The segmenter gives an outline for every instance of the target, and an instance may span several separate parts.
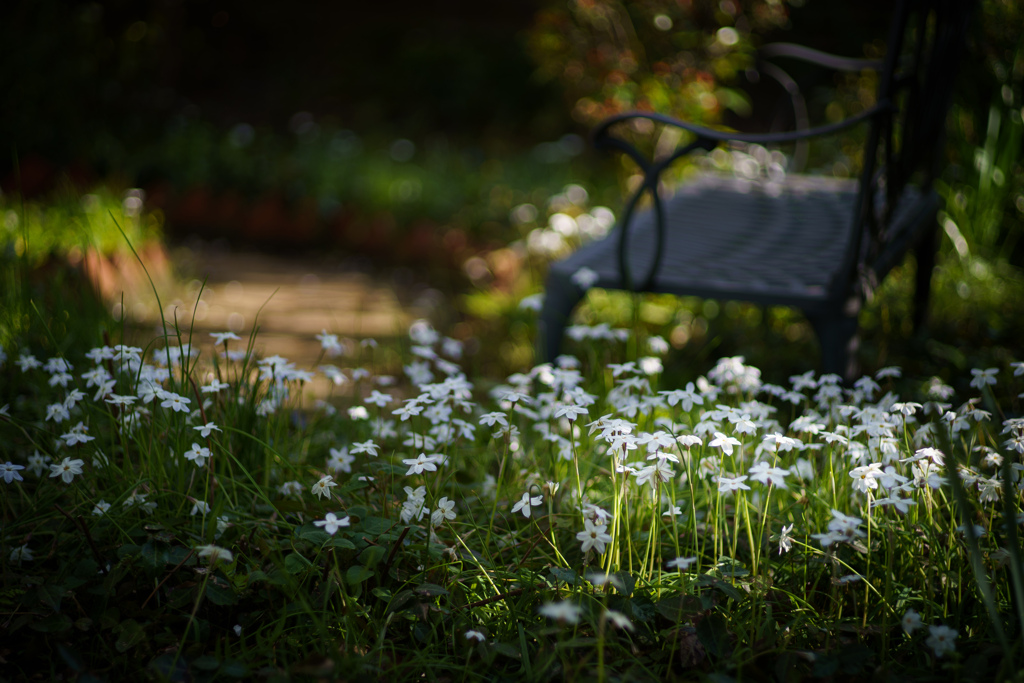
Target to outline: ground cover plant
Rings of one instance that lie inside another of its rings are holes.
[[[320,337],[325,357],[315,367],[301,370],[281,357],[260,358],[258,337],[191,336],[182,311],[149,346],[137,349],[108,340],[117,326],[72,344],[46,333],[45,318],[0,354],[0,436],[2,440],[3,676],[116,680],[142,673],[155,680],[358,678],[656,680],[781,680],[862,678],[994,680],[1017,675],[1021,634],[1020,477],[1024,421],[993,403],[992,385],[1021,390],[1024,363],[973,370],[970,391],[959,393],[935,378],[923,378],[913,395],[896,396],[893,386],[911,386],[893,367],[844,387],[837,377],[802,374],[774,386],[740,358],[723,358],[691,385],[661,384],[666,341],[600,325],[575,327],[583,351],[496,381],[462,371],[463,345],[418,321],[403,347],[401,368],[383,367],[384,350],[368,340],[347,347],[326,330]],[[313,399],[303,389],[313,382],[329,386],[327,398]]]

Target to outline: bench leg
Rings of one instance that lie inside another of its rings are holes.
[[[854,380],[859,371],[856,354],[859,346],[858,323],[859,302],[854,301],[846,307],[852,310],[817,315],[808,317],[819,341],[821,349],[821,374],[838,374],[848,383]]]
[[[550,272],[547,279],[543,306],[538,323],[536,363],[551,362],[559,355],[566,326],[573,309],[583,297],[583,293],[579,287],[570,280],[571,276]]]

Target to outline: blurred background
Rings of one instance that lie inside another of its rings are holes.
[[[177,300],[194,310],[203,296],[195,280],[244,282],[246,267],[305,282],[305,287],[357,272],[365,287],[390,286],[395,301],[362,296],[362,311],[393,306],[397,315],[429,315],[464,339],[501,339],[499,344],[479,343],[481,365],[506,372],[532,363],[531,313],[518,307],[523,297],[541,291],[545,262],[608,230],[635,172],[619,159],[595,155],[586,143],[589,128],[609,114],[637,108],[750,131],[792,127],[792,113],[779,90],[747,78],[758,45],[787,40],[850,56],[878,56],[883,49],[891,2],[834,3],[823,0],[521,0],[500,2],[276,3],[230,0],[113,0],[105,2],[9,0],[0,7],[0,233],[7,259],[29,259],[33,268],[79,270],[115,314],[145,326],[157,311],[144,301],[125,303],[119,292],[146,296],[117,228],[121,224]],[[939,187],[946,201],[931,337],[910,341],[907,294],[914,264],[896,272],[865,317],[864,363],[868,368],[898,361],[945,375],[988,358],[1020,358],[1024,198],[1021,157],[1024,3],[1014,0],[980,1],[945,143],[950,162]],[[809,327],[794,313],[746,306],[648,297],[639,305],[642,324],[671,342],[675,368],[683,377],[716,356],[743,352],[754,365],[779,364],[778,374],[803,370],[815,353]],[[816,122],[839,120],[872,103],[875,83],[868,73],[844,76],[794,68]],[[858,172],[860,132],[813,145],[805,167],[815,172],[846,177]],[[632,320],[632,299],[595,291],[580,312],[582,322]],[[759,150],[738,148],[712,162],[720,166],[759,156]],[[296,266],[276,272],[261,256],[287,254]],[[11,337],[19,323],[6,321],[3,334]],[[702,161],[678,169],[681,180]],[[674,143],[661,135],[651,145]]]

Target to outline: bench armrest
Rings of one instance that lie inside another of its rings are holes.
[[[893,106],[887,101],[881,101],[844,120],[826,125],[776,133],[744,133],[712,129],[653,112],[628,112],[610,117],[598,125],[591,134],[593,143],[596,149],[618,149],[629,156],[648,174],[653,171],[657,175],[672,162],[697,148],[712,149],[722,142],[742,142],[754,144],[774,144],[796,142],[815,137],[833,134],[868,120],[875,116],[892,112]],[[697,144],[683,146],[661,161],[651,163],[631,144],[611,134],[610,129],[617,124],[636,119],[643,119],[688,131],[696,137]]]
[[[792,43],[773,43],[761,47],[757,52],[759,59],[773,59],[777,57],[782,57],[795,59],[838,71],[855,72],[865,70],[871,70],[880,71],[883,67],[884,61],[860,58],[850,58],[827,53]]]

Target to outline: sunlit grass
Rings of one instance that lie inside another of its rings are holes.
[[[579,355],[502,379],[466,375],[463,345],[419,322],[401,346],[402,377],[376,375],[374,344],[354,345],[352,355],[328,358],[342,348],[328,333],[320,339],[331,368],[297,368],[284,358],[259,358],[259,339],[193,335],[183,326],[139,349],[101,341],[65,346],[44,334],[4,347],[0,431],[6,447],[2,506],[6,637],[33,642],[10,671],[100,675],[114,680],[144,669],[157,677],[313,676],[507,678],[685,679],[708,673],[758,677],[783,667],[814,676],[891,674],[903,678],[965,675],[967,670],[998,678],[1016,671],[1020,633],[1016,595],[1022,428],[1019,418],[982,409],[994,386],[1020,392],[1024,368],[1018,362],[966,375],[965,392],[928,377],[907,378],[891,367],[846,388],[835,378],[802,374],[774,386],[739,358],[723,358],[691,385],[663,384],[665,340],[631,341],[608,327],[592,327]],[[303,398],[305,384],[324,372],[348,387],[320,403]],[[914,379],[921,389],[900,397],[891,390]],[[960,493],[948,485],[952,471],[960,471]]]

